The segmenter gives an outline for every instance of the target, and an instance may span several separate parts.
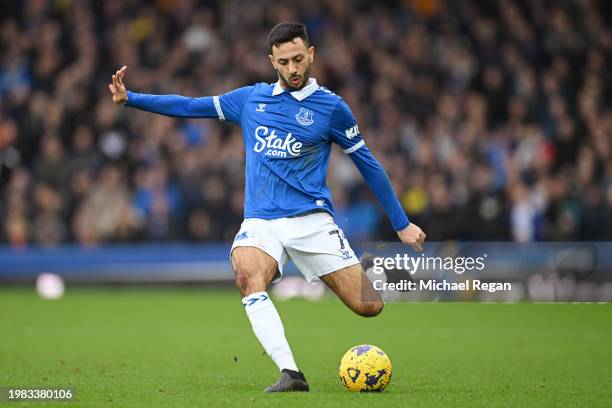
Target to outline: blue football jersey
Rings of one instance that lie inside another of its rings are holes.
[[[219,118],[242,126],[246,160],[246,177],[244,217],[270,219],[291,216],[314,209],[323,209],[333,214],[333,209],[330,192],[326,184],[326,177],[332,142],[339,144],[349,154],[365,145],[349,106],[340,97],[329,90],[318,85],[315,79],[311,78],[306,86],[300,90],[291,92],[283,90],[279,83],[272,84],[262,83],[237,89],[223,95],[213,97],[214,105]]]
[[[279,83],[271,84],[262,83],[237,89],[220,96],[188,97],[177,95],[160,95],[142,94],[129,91],[126,105],[143,110],[175,117],[190,118],[217,118],[241,125],[246,155],[245,218],[258,218],[271,219],[291,216],[315,209],[324,209],[333,215],[330,193],[325,181],[332,142],[337,143],[348,153],[368,185],[380,201],[396,230],[404,229],[409,225],[409,221],[394,191],[387,174],[365,145],[353,115],[346,103],[331,91],[318,85],[314,79],[310,79],[308,84],[301,90],[291,92],[283,90]]]

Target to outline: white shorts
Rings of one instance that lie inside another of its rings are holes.
[[[312,282],[322,276],[346,267],[358,264],[358,260],[345,237],[343,231],[335,224],[331,215],[325,211],[301,216],[290,217],[266,220],[267,219],[249,218],[244,220],[239,231],[234,240],[231,251],[240,246],[256,247],[265,252],[276,260],[278,264],[279,273],[273,282],[277,282],[282,277],[283,265],[291,258],[308,282]]]

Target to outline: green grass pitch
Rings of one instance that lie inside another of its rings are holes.
[[[389,304],[381,316],[369,320],[354,315],[332,296],[320,302],[297,300],[276,303],[297,361],[311,384],[310,394],[264,394],[262,390],[277,379],[278,371],[254,338],[237,292],[224,289],[133,289],[68,289],[67,295],[59,301],[40,300],[30,288],[0,288],[0,387],[74,387],[78,403],[5,402],[0,405],[19,407],[58,406],[201,407],[416,407],[609,407],[612,403],[612,304],[551,304],[403,303]],[[383,394],[355,394],[344,391],[337,374],[340,357],[349,347],[364,343],[377,344],[389,354],[394,370],[390,386]]]

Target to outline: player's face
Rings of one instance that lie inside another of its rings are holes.
[[[314,47],[307,48],[302,39],[298,37],[291,41],[280,44],[278,47],[272,46],[272,55],[268,55],[274,68],[277,72],[283,88],[291,91],[295,91],[301,89],[307,84],[310,73],[310,67],[313,62],[314,56]]]

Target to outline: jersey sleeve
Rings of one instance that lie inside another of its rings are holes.
[[[364,145],[350,155],[353,162],[360,172],[369,187],[374,193],[383,207],[395,230],[399,231],[407,227],[410,222],[393,188],[388,176],[382,166],[367,147]]]
[[[214,96],[213,99],[214,106],[216,110],[217,115],[220,120],[226,120],[236,124],[240,124],[241,117],[244,106],[254,87],[255,86],[248,86],[239,88],[219,96]]]
[[[330,123],[330,133],[331,141],[338,144],[348,155],[360,149],[365,143],[359,131],[354,115],[344,100],[340,100],[331,116]]]
[[[242,109],[254,86],[246,86],[248,87],[239,88],[219,96],[191,97],[187,97],[179,95],[162,95],[144,94],[128,91],[128,99],[125,105],[131,107],[146,111],[174,117],[187,118],[217,118],[221,120],[226,120],[240,125],[240,120]]]
[[[399,201],[388,176],[382,166],[367,147],[359,130],[355,118],[347,104],[341,99],[331,117],[330,126],[331,140],[339,145],[351,158],[353,162],[360,172],[369,187],[374,193],[383,207],[395,230],[399,231],[407,227],[410,222]]]
[[[184,118],[213,118],[217,116],[215,111],[212,97],[202,97],[196,98],[177,95],[164,95],[144,94],[127,91],[128,99],[125,106],[131,107],[149,112],[156,113],[168,116]]]

